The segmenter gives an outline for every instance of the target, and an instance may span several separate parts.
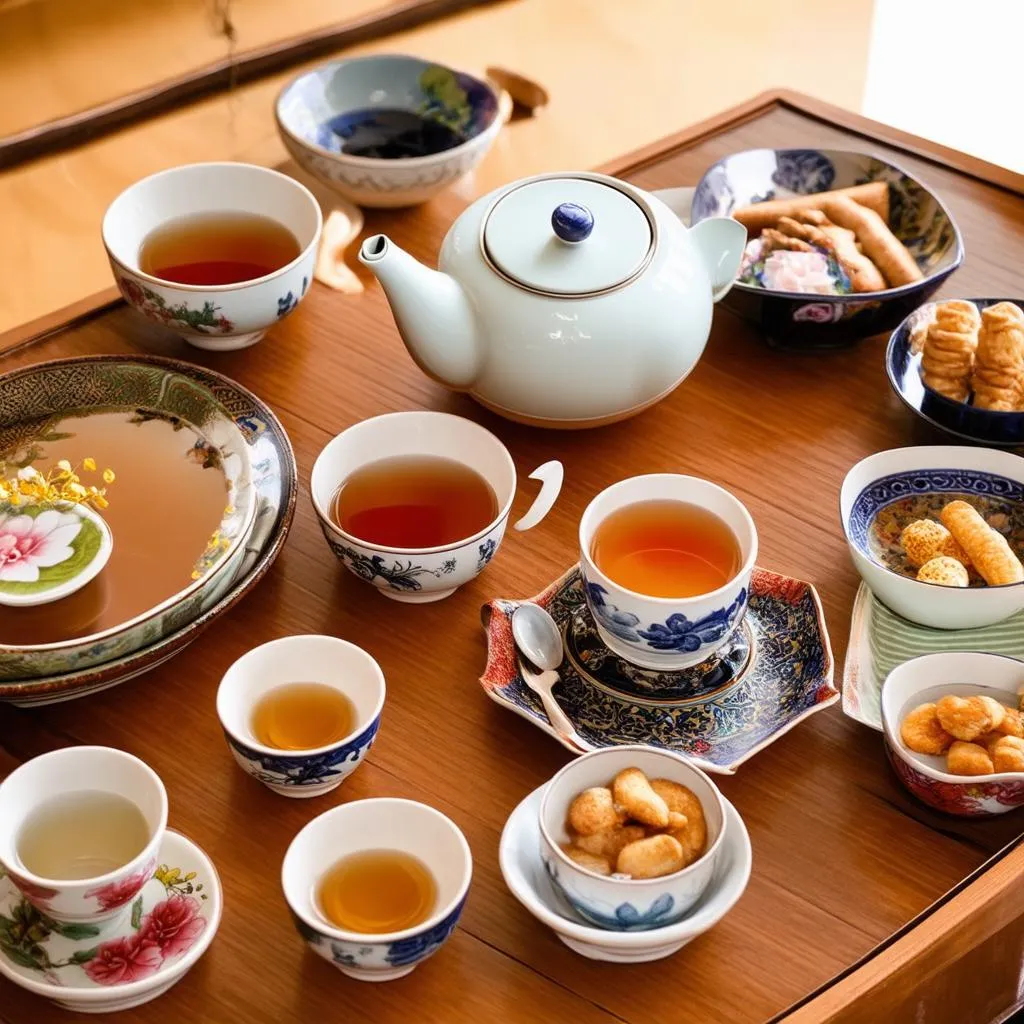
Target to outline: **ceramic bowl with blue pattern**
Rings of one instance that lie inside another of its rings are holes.
[[[748,605],[751,578],[757,554],[758,540],[755,526],[747,509],[726,490],[708,481],[679,474],[653,474],[623,479],[595,496],[584,512],[579,526],[580,562],[588,605],[600,637],[607,648],[637,666],[673,672],[705,662],[719,651],[739,628]],[[637,593],[616,583],[599,568],[592,555],[594,538],[602,522],[613,513],[628,506],[651,501],[677,501],[697,505],[721,519],[731,531],[740,549],[740,568],[733,578],[712,592],[691,597],[656,597]]]
[[[972,504],[993,528],[1002,533],[1019,556],[1024,554],[1024,459],[1008,452],[976,447],[956,446],[923,446],[879,452],[860,461],[848,472],[840,492],[840,515],[853,562],[865,583],[880,601],[906,620],[938,629],[967,629],[996,624],[1024,609],[1024,582],[995,586],[980,584],[962,588],[920,581],[910,575],[897,539],[903,527],[917,518],[937,519],[944,504],[959,499]]]
[[[404,799],[378,798],[353,801],[323,813],[302,829],[289,846],[282,867],[282,887],[297,930],[313,951],[349,976],[363,981],[382,982],[402,977],[439,950],[455,930],[464,906],[472,876],[472,857],[468,843],[460,829],[442,813],[422,803]],[[318,894],[322,877],[343,857],[367,850],[401,851],[418,859],[432,875],[437,892],[434,910],[421,924],[396,932],[367,934],[342,930],[330,922],[320,906]]]
[[[402,207],[424,202],[473,169],[486,154],[502,125],[497,94],[490,84],[467,74],[408,55],[376,55],[333,61],[296,77],[280,93],[275,109],[279,132],[289,153],[303,169],[356,204],[369,207]]]
[[[824,149],[761,149],[744,151],[721,159],[705,172],[694,193],[691,221],[695,224],[709,217],[729,215],[736,208],[764,201],[840,189],[877,180],[889,184],[889,228],[910,252],[923,273],[923,279],[902,286],[874,292],[821,295],[768,289],[758,282],[738,280],[723,302],[728,308],[759,326],[771,343],[785,348],[810,349],[841,347],[872,335],[891,331],[918,306],[925,302],[965,258],[962,237],[949,211],[935,193],[903,169],[874,155],[851,151]]]
[[[1005,446],[1024,446],[1024,412],[1008,412],[985,409],[970,403],[953,400],[927,387],[921,377],[921,351],[914,351],[912,335],[921,324],[932,319],[935,303],[927,303],[909,315],[891,335],[886,355],[886,370],[891,386],[906,406],[927,422],[959,437],[988,445]],[[1024,298],[968,298],[980,310],[1008,301],[1024,307]]]
[[[230,751],[243,770],[275,792],[293,798],[315,797],[335,788],[358,767],[377,735],[385,696],[385,679],[377,662],[361,648],[333,636],[299,635],[277,639],[250,650],[231,666],[218,686],[217,711]],[[346,696],[355,710],[354,728],[338,741],[308,750],[286,751],[262,744],[254,734],[252,722],[256,705],[271,691],[286,684],[314,682],[331,686]]]

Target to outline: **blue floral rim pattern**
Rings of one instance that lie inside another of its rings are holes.
[[[846,525],[850,537],[859,550],[871,558],[869,542],[871,524],[880,509],[892,502],[912,495],[930,493],[953,493],[989,496],[1005,500],[1024,501],[1024,485],[998,475],[970,470],[938,468],[892,474],[875,481],[860,492],[851,507]]]

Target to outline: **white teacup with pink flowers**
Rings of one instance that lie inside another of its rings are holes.
[[[60,749],[32,759],[15,770],[0,785],[0,866],[29,902],[53,920],[66,923],[96,923],[124,913],[154,873],[157,863],[157,854],[166,830],[168,807],[166,791],[158,775],[140,759],[118,749],[95,746],[78,746]],[[18,837],[24,823],[42,801],[63,795],[98,791],[115,793],[135,803],[146,823],[149,837],[145,847],[131,861],[116,870],[95,877],[75,880],[44,878],[28,870],[18,854]]]

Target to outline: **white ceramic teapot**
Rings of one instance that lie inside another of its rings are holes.
[[[477,200],[453,224],[442,244],[437,272],[424,267],[384,235],[369,236],[362,245],[359,258],[381,281],[407,349],[424,372],[450,388],[465,391],[502,416],[537,425],[567,428],[595,426],[631,416],[669,394],[694,369],[710,333],[713,303],[724,297],[735,279],[746,240],[745,228],[730,218],[710,218],[689,229],[660,199],[615,178],[591,173],[540,175],[505,186]]]

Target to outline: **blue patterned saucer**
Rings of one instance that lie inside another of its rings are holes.
[[[752,579],[749,610],[735,640],[719,656],[691,669],[671,674],[639,668],[618,657],[601,643],[586,605],[578,565],[531,600],[549,610],[561,630],[566,653],[554,695],[582,738],[596,748],[638,742],[668,748],[693,758],[704,770],[728,774],[803,718],[837,701],[840,695],[833,685],[833,658],[819,598],[811,584],[756,568]],[[521,677],[511,629],[511,615],[521,601],[497,599],[484,606],[482,616],[488,639],[488,661],[480,681],[489,697],[558,738],[538,699]]]

